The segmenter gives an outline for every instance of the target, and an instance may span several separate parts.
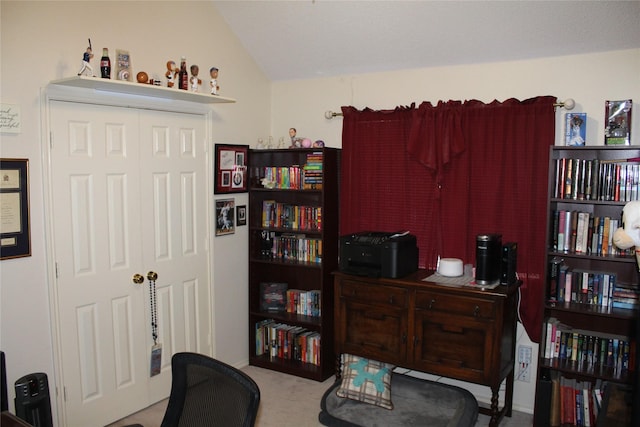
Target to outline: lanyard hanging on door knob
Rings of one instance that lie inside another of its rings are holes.
[[[158,343],[158,325],[157,306],[156,281],[158,277],[157,273],[151,271],[147,273],[147,279],[149,280],[150,300],[151,322],[152,335],[153,343],[151,351],[151,360],[150,375],[152,377],[161,373],[162,345]],[[144,281],[144,276],[135,273],[131,281],[136,284],[142,284]]]
[[[158,341],[158,323],[157,306],[156,285],[156,281],[158,277],[157,273],[151,271],[147,273],[147,278],[149,281],[150,293],[151,323],[153,343],[151,351],[150,376],[152,377],[161,373],[162,345]]]
[[[150,296],[150,302],[152,337],[155,346],[157,343],[158,335],[157,308],[157,304],[156,281],[159,275],[153,271],[147,272],[147,279],[149,280]]]

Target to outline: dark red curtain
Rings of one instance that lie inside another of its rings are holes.
[[[341,209],[341,234],[368,230],[383,231],[408,230],[417,236],[420,253],[420,267],[434,269],[438,256],[460,258],[466,263],[475,264],[475,236],[484,233],[500,233],[504,242],[518,242],[518,275],[523,280],[520,317],[531,339],[539,343],[541,328],[541,309],[544,280],[547,180],[549,146],[553,145],[555,125],[554,97],[547,96],[520,101],[514,99],[486,104],[478,101],[429,103],[387,111],[357,110],[351,107],[344,107]]]

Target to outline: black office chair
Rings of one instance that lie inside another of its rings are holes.
[[[172,385],[167,408],[162,422],[161,427],[253,427],[255,423],[260,399],[260,392],[256,383],[247,375],[235,368],[222,362],[201,354],[184,352],[174,354],[172,358]]]

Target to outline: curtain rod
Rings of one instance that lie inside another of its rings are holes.
[[[324,114],[325,118],[330,120],[331,119],[337,116],[343,116],[343,113],[334,112],[330,110],[327,110]]]
[[[575,103],[574,99],[568,97],[565,101],[557,102],[553,104],[554,109],[555,108],[557,107],[564,108],[567,110],[571,110],[575,107]],[[324,116],[327,120],[331,120],[333,118],[337,116],[343,116],[343,113],[335,112],[330,110],[326,110],[328,111],[325,111]]]

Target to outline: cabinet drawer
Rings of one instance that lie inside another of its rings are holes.
[[[416,294],[416,309],[422,309],[478,318],[491,319],[495,318],[495,302],[479,298],[457,296],[451,294],[426,291],[418,291]]]
[[[406,307],[408,298],[408,289],[383,285],[371,285],[353,280],[342,280],[340,288],[340,297],[366,304],[371,304],[382,305],[400,308]]]

